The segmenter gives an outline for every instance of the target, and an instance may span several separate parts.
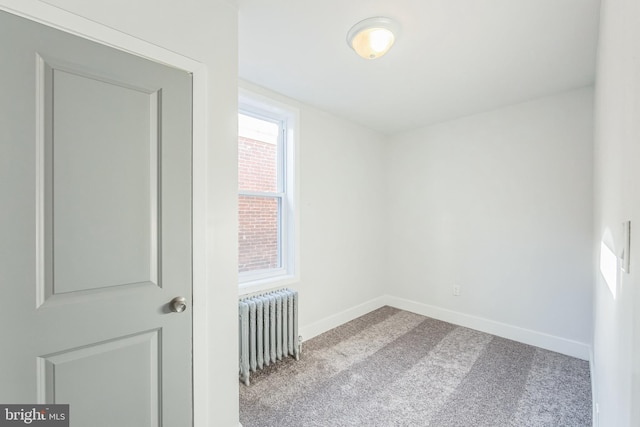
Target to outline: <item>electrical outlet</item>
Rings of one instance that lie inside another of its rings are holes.
[[[456,296],[460,296],[461,287],[458,285],[454,285],[453,288],[453,295]]]

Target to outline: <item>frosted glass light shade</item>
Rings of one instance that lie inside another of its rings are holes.
[[[367,59],[375,59],[380,57],[389,51],[395,40],[395,32],[398,28],[390,18],[376,17],[361,21],[352,27],[347,35],[347,42],[352,49],[360,56]]]

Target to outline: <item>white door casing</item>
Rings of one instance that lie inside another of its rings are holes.
[[[0,196],[3,203],[1,229],[2,288],[12,301],[0,313],[3,349],[0,355],[0,403],[71,403],[72,425],[191,425],[192,410],[191,253],[191,75],[0,11],[0,57],[1,169]],[[170,312],[168,302],[178,294],[187,298],[188,310],[180,314]]]

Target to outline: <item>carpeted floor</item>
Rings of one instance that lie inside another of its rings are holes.
[[[462,427],[542,426],[557,427],[592,426],[591,387],[588,362],[389,307],[384,307],[303,343],[303,352],[300,360],[287,359],[251,375],[251,386],[240,385],[240,421],[244,427],[430,426],[441,427]]]

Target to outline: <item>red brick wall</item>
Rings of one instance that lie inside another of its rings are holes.
[[[239,196],[239,272],[250,271],[280,267],[278,253],[278,203],[276,199],[270,198],[247,196]],[[239,172],[239,190],[265,192],[277,192],[277,145],[240,137],[238,142]]]

